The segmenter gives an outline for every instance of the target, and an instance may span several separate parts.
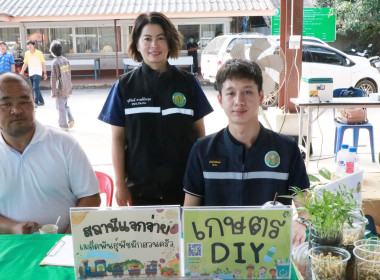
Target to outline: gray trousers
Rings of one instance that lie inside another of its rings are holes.
[[[68,128],[68,122],[73,121],[74,121],[74,119],[71,113],[70,107],[67,104],[67,102],[69,98],[69,96],[65,97],[58,97],[57,95],[56,100],[56,107],[58,111],[59,117],[58,122],[60,127]]]

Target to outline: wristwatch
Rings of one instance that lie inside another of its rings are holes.
[[[311,224],[309,221],[302,217],[297,217],[295,220],[304,225],[308,228]]]

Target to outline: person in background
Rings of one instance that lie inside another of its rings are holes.
[[[10,232],[16,234],[27,234],[32,233],[45,224],[55,224],[58,217],[61,216],[58,224],[60,233],[71,232],[69,212],[70,207],[96,207],[100,205],[99,187],[96,176],[88,159],[79,144],[72,136],[54,128],[44,126],[35,120],[35,114],[32,85],[24,75],[8,72],[0,75],[0,185],[0,227],[3,232]]]
[[[119,206],[132,205],[158,205],[183,204],[184,196],[182,189],[182,182],[187,160],[191,147],[198,137],[205,136],[205,130],[203,117],[210,113],[212,109],[197,79],[191,74],[168,63],[168,58],[178,58],[182,44],[182,36],[175,27],[164,14],[156,12],[140,14],[135,21],[129,40],[128,50],[130,55],[135,61],[142,62],[141,66],[123,75],[113,86],[98,119],[111,124],[112,134],[112,157],[115,174],[116,200]]]
[[[23,75],[26,69],[28,68],[28,73],[34,92],[34,98],[35,106],[43,106],[45,103],[40,90],[40,84],[41,76],[45,81],[47,78],[47,74],[46,69],[45,60],[41,51],[37,50],[35,47],[36,43],[32,40],[27,40],[27,46],[29,50],[25,54],[24,59],[24,63],[21,71],[19,73]]]
[[[10,53],[7,50],[7,46],[5,42],[4,41],[0,41],[0,74],[6,72],[15,72],[15,65],[14,56]]]
[[[194,37],[193,36],[189,36],[189,39],[187,45],[188,56],[192,56],[193,58],[193,67],[194,65],[193,71],[195,74],[196,76],[198,73],[198,51],[197,53],[198,48],[198,44],[194,41]]]
[[[254,62],[242,59],[230,59],[217,72],[216,81],[219,93],[218,100],[228,118],[228,126],[219,132],[199,139],[194,145],[190,154],[184,179],[185,202],[183,206],[196,206],[200,205],[213,206],[258,206],[275,199],[276,193],[280,196],[293,194],[289,189],[292,185],[304,189],[309,188],[310,184],[304,163],[296,141],[292,138],[272,131],[263,127],[258,118],[259,108],[263,100],[264,94],[262,87],[263,80],[261,68]],[[305,241],[306,235],[305,218],[307,214],[303,212],[298,215],[300,219],[293,224],[293,242],[295,246]],[[286,205],[291,205],[291,199],[279,198],[278,201]],[[298,208],[301,205],[297,196],[293,200]]]
[[[55,57],[52,64],[51,77],[51,96],[56,99],[56,107],[58,111],[59,115],[58,123],[61,129],[67,131],[73,127],[75,123],[70,108],[67,103],[69,98],[72,93],[72,87],[70,65],[69,61],[64,57],[62,55],[62,44],[58,41],[54,40],[51,44],[50,49],[51,54]]]

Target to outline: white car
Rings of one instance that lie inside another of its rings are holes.
[[[312,36],[303,40],[302,61],[302,76],[309,78],[333,78],[334,88],[346,88],[351,86],[363,89],[367,94],[379,91],[380,83],[380,74],[375,68],[371,66],[368,59],[356,56],[350,56],[324,43],[317,40],[312,40]],[[229,53],[236,41],[242,35],[227,35],[216,37],[209,43],[202,53],[201,58],[201,71],[204,79],[209,81],[215,84],[216,73],[226,60],[231,58]],[[276,92],[265,96],[263,107],[268,107],[277,105],[278,97]],[[255,38],[255,34],[243,36],[247,43]],[[277,40],[272,37],[271,40]]]

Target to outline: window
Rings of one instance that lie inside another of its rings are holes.
[[[337,65],[344,65],[346,64],[346,60],[344,57],[337,53],[331,50],[321,47],[319,47],[309,46],[309,50],[311,54],[312,58],[312,61],[318,63],[323,63]]]
[[[27,29],[27,40],[34,40],[36,43],[35,47],[39,50],[46,54],[49,53],[49,32],[48,34],[49,29],[47,28],[43,28],[41,29],[37,28],[35,29]]]
[[[99,52],[99,45],[98,38],[97,27],[78,27],[80,28],[76,28],[76,43],[77,53],[95,53]]]
[[[20,50],[20,35],[19,28],[17,27],[15,28],[0,28],[0,40],[6,42],[7,46],[9,52],[14,54],[17,50]]]
[[[197,42],[200,50],[204,49],[207,45],[213,38],[217,36],[218,33],[223,32],[223,24],[206,24],[198,25],[200,24],[196,25],[178,25],[178,29],[182,34],[184,36],[184,40],[182,48],[184,50],[186,50],[186,45],[188,41],[189,36],[193,36],[195,41]]]
[[[60,42],[62,46],[63,52],[63,54],[68,53],[73,53],[73,40],[72,42],[73,37],[72,32],[72,28],[51,28],[50,30],[50,34],[49,49],[51,41],[56,40]]]
[[[115,40],[115,31],[114,27],[100,27],[98,28],[99,34],[99,46],[100,51],[105,53],[110,52],[114,52],[116,51]],[[120,27],[118,26],[116,30],[117,34],[116,33],[118,40],[118,44],[119,52],[121,46]]]
[[[115,34],[114,27],[80,27],[76,28],[76,43],[77,53],[95,53],[102,52],[107,53],[116,51],[115,40]],[[120,28],[118,25],[117,30],[118,46],[120,52],[121,43]]]
[[[199,49],[204,49],[207,45],[212,39],[220,34],[220,32],[223,32],[223,24],[205,24],[201,25],[201,37],[199,43],[198,41]]]
[[[199,31],[200,25],[180,25],[179,24],[178,29],[181,33],[183,35],[184,39],[182,47],[183,50],[186,50],[187,45],[189,37],[189,36],[193,36],[196,43],[197,42],[200,40]]]

